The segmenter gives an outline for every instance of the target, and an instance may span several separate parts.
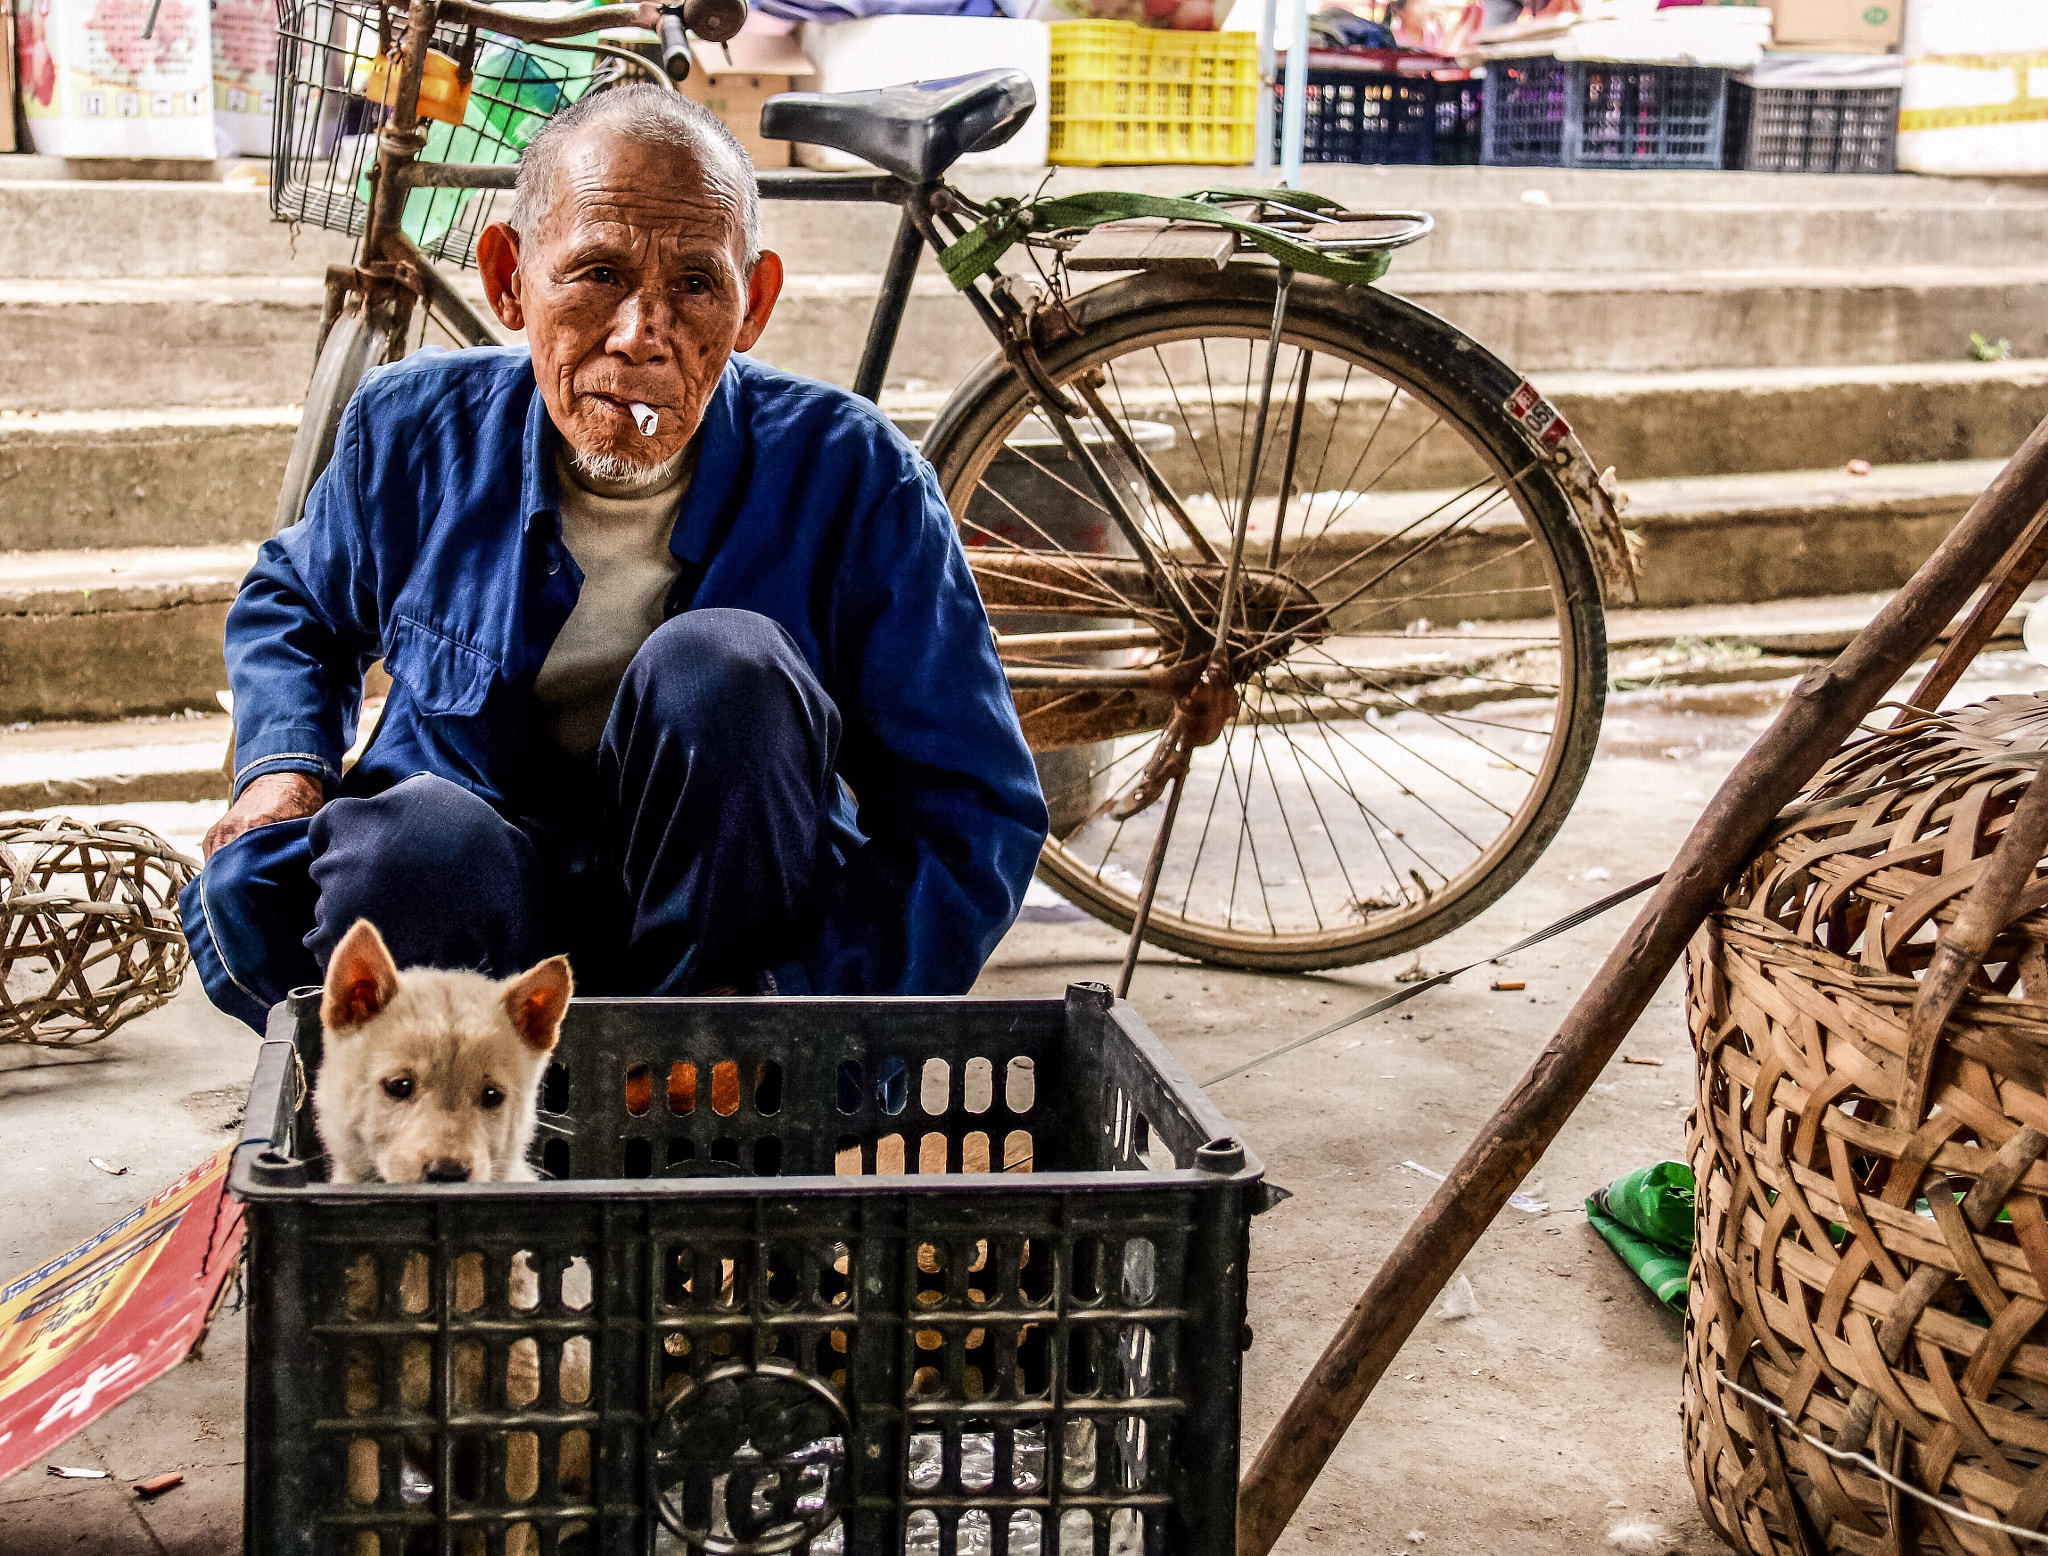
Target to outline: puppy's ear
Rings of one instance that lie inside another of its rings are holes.
[[[507,1014],[526,1043],[537,1052],[545,1053],[553,1050],[574,987],[568,959],[559,955],[542,962],[506,984],[502,997]]]
[[[398,970],[378,930],[367,920],[357,920],[332,954],[324,986],[321,1013],[322,1025],[332,1032],[362,1025],[383,1010],[397,992]]]

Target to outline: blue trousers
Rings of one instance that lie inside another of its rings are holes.
[[[712,608],[672,617],[652,634],[630,664],[593,762],[580,763],[550,815],[516,822],[455,781],[423,772],[371,796],[334,798],[311,817],[256,827],[218,849],[179,903],[195,965],[214,1004],[261,1030],[269,1007],[295,986],[319,983],[332,948],[359,917],[377,925],[399,965],[469,968],[502,978],[560,951],[570,955],[581,993],[684,994],[722,987],[808,992],[790,984],[821,872],[831,869],[839,713],[781,626],[753,612]]]

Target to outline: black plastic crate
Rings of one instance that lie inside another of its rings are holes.
[[[1774,88],[1733,81],[1729,87],[1726,166],[1744,170],[1825,173],[1893,173],[1900,94],[1899,88]]]
[[[1590,62],[1563,62],[1547,57],[1489,61],[1485,87],[1483,161],[1490,165],[1527,166],[1665,168],[1720,168],[1724,152],[1727,72],[1718,69]]]
[[[1484,102],[1484,77],[1465,77],[1435,80],[1435,127],[1434,162],[1440,165],[1475,165],[1480,164],[1483,146]]]
[[[1456,80],[1440,82],[1425,74],[1311,65],[1306,73],[1303,131],[1304,163],[1417,164],[1478,161],[1479,81]],[[1281,155],[1284,113],[1284,83],[1275,83],[1272,145],[1276,160]]]
[[[1075,985],[1064,1000],[576,1000],[541,1098],[543,1183],[328,1186],[299,1076],[318,1067],[317,990],[276,1007],[259,1061],[231,1187],[248,1204],[250,1297],[245,1548],[262,1556],[476,1556],[744,1551],[890,1556],[986,1551],[996,1556],[1224,1556],[1233,1550],[1249,1219],[1262,1200],[1261,1169],[1142,1021],[1099,985]]]

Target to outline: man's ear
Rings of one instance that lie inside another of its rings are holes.
[[[525,1042],[537,1052],[546,1053],[555,1047],[566,1008],[574,989],[568,958],[558,955],[536,965],[507,984],[501,997],[508,1015]]]
[[[491,309],[508,329],[519,330],[524,328],[523,310],[518,294],[519,234],[507,223],[490,224],[477,239],[476,260]]]
[[[398,970],[380,934],[368,920],[357,920],[331,955],[323,990],[321,1018],[324,1029],[338,1033],[364,1024],[385,1008],[398,990]]]
[[[764,250],[759,256],[748,283],[748,303],[747,312],[735,340],[734,350],[750,351],[765,331],[782,287],[784,277],[782,261],[777,253]]]

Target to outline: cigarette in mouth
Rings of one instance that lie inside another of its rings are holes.
[[[641,435],[647,437],[653,436],[657,429],[659,417],[659,411],[639,402],[632,402],[629,406],[630,413],[634,419]]]

